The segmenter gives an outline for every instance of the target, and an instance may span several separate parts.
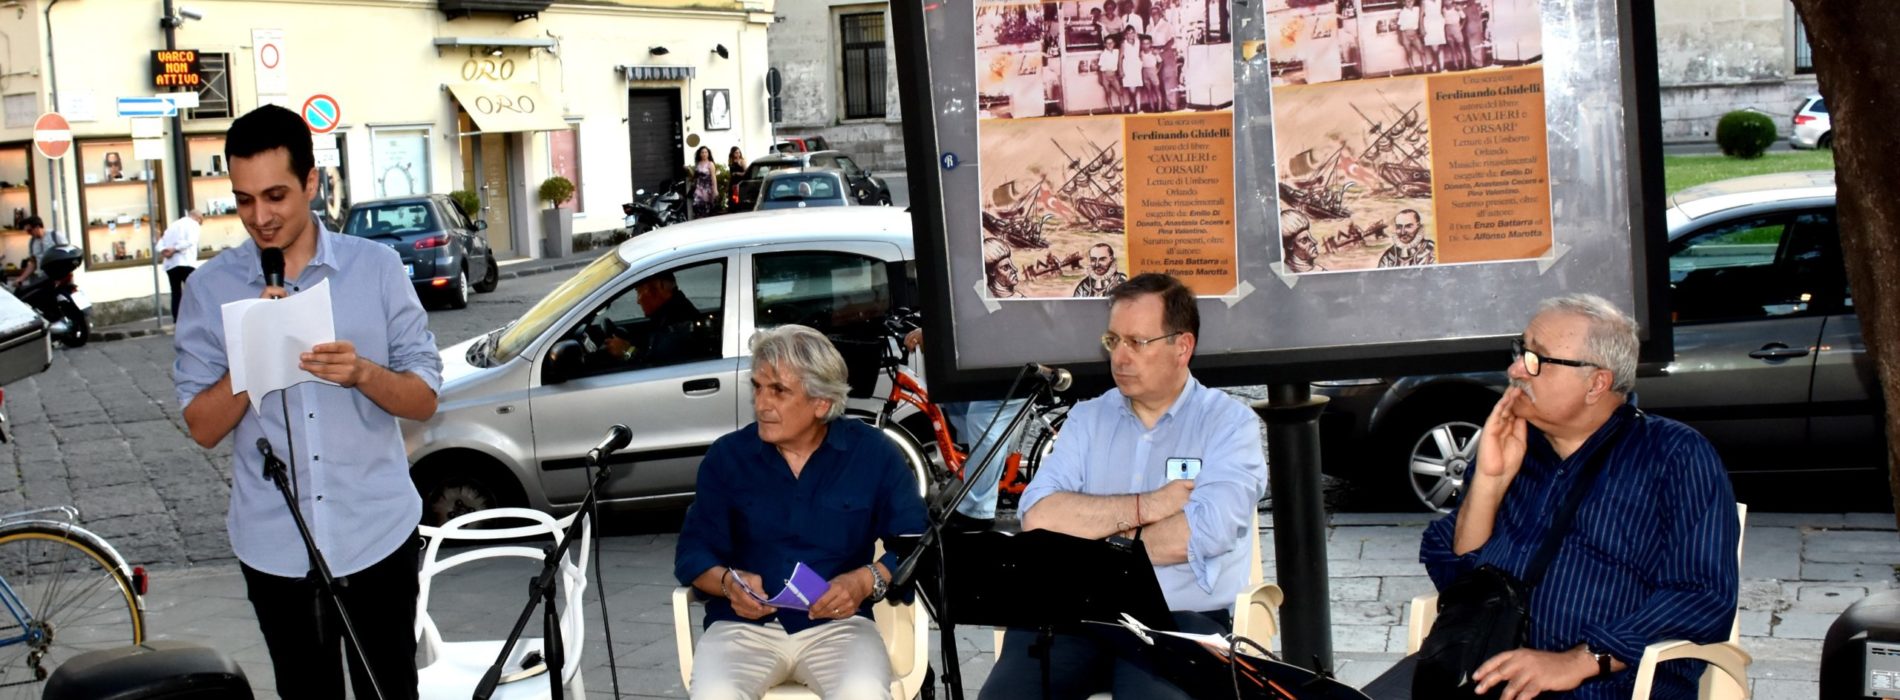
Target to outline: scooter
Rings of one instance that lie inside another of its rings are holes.
[[[636,236],[659,227],[685,222],[687,218],[687,203],[684,191],[685,181],[681,180],[667,185],[664,189],[651,192],[644,189],[635,190],[635,201],[623,206],[623,210],[629,212],[628,227],[632,234]]]
[[[76,246],[63,244],[48,249],[40,256],[37,269],[38,273],[13,291],[16,297],[39,312],[49,325],[48,332],[52,338],[67,347],[81,347],[90,339],[90,311],[92,304],[74,283],[74,273],[84,261],[84,252]]]

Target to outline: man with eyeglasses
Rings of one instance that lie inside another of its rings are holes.
[[[1502,697],[1629,698],[1634,690],[1634,669],[1648,644],[1673,638],[1706,644],[1727,638],[1737,607],[1739,522],[1732,488],[1721,460],[1705,438],[1680,422],[1639,412],[1631,403],[1639,344],[1636,323],[1604,298],[1579,294],[1547,300],[1514,345],[1509,386],[1482,428],[1476,467],[1468,473],[1462,501],[1449,515],[1427,526],[1419,556],[1439,591],[1481,565],[1497,566],[1522,581],[1562,502],[1599,451],[1608,451],[1529,601],[1530,636],[1525,647],[1495,655],[1472,673],[1479,695],[1502,687]],[[1694,699],[1702,662],[1659,665],[1652,696]],[[1383,699],[1412,697],[1416,657],[1408,657],[1365,688],[1368,696]]]
[[[1248,531],[1267,476],[1258,420],[1246,404],[1194,380],[1188,366],[1199,340],[1200,322],[1194,293],[1173,277],[1152,273],[1136,276],[1109,292],[1108,328],[1102,339],[1117,388],[1073,407],[1053,451],[1020,497],[1023,530],[1047,529],[1092,539],[1120,536],[1143,541],[1179,631],[1217,634],[1231,631],[1231,607],[1247,582],[1252,556]],[[1142,654],[1119,654],[1116,637],[1078,628],[1058,632],[1047,650],[1049,695],[1068,699],[1106,690],[1124,698],[1187,698],[1186,694],[1156,673]],[[1030,653],[1038,635],[1034,630],[1009,629],[1000,656],[980,695],[985,699],[1042,697],[1043,661]]]

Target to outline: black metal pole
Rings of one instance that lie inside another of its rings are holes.
[[[1270,384],[1268,401],[1252,404],[1268,427],[1269,480],[1272,497],[1277,581],[1286,594],[1281,610],[1284,660],[1330,675],[1333,665],[1325,521],[1320,472],[1321,460],[1318,419],[1328,399],[1312,395],[1309,383]]]
[[[182,216],[189,208],[191,180],[189,176],[189,156],[185,136],[182,130],[182,113],[174,113],[171,119],[172,145],[173,155],[172,159],[177,197],[177,209],[167,213],[165,217]],[[164,17],[160,22],[164,28],[166,51],[176,50],[176,27],[183,20],[175,13],[174,0],[164,0],[163,9]],[[159,227],[165,224],[156,218],[151,222],[153,227]]]

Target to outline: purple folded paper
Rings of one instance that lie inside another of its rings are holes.
[[[784,589],[765,603],[774,607],[808,611],[812,603],[822,598],[829,589],[829,582],[801,562],[796,564],[790,578],[786,580]]]

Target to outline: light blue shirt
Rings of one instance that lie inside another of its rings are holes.
[[[1044,497],[1059,492],[1107,495],[1146,493],[1167,484],[1166,462],[1171,458],[1200,459],[1201,468],[1185,511],[1190,531],[1187,563],[1154,567],[1171,611],[1229,610],[1246,585],[1250,569],[1249,529],[1266,481],[1266,466],[1258,419],[1247,406],[1223,392],[1207,388],[1190,376],[1180,396],[1151,429],[1144,426],[1118,389],[1076,405],[1068,416],[1053,450],[1020,498],[1020,512],[1028,512]]]
[[[262,473],[262,458],[254,446],[259,437],[268,437],[276,454],[290,464],[301,512],[335,576],[355,573],[385,558],[412,535],[421,517],[421,502],[408,475],[409,466],[396,418],[357,390],[312,382],[266,396],[259,411],[248,408],[236,428],[228,532],[235,554],[245,564],[271,575],[300,578],[310,571],[308,556],[281,494]],[[399,373],[413,373],[439,393],[442,365],[424,311],[396,252],[381,244],[324,230],[318,223],[312,233],[319,236],[316,254],[287,290],[293,294],[328,279],[338,339],[352,341],[359,356]],[[220,380],[228,371],[221,307],[224,303],[260,297],[264,288],[257,247],[250,239],[203,264],[186,287],[175,336],[174,382],[182,407]],[[287,396],[294,456],[292,461],[280,396]]]

